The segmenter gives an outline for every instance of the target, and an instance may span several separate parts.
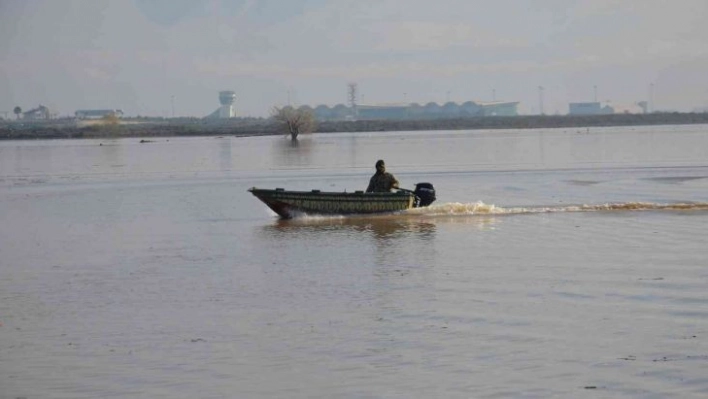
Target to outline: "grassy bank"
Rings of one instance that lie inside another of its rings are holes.
[[[128,137],[220,136],[225,135],[241,136],[272,135],[280,134],[275,125],[266,119],[254,118],[240,118],[217,122],[191,118],[160,120],[132,119],[122,120],[118,123],[88,123],[71,120],[55,120],[34,122],[6,121],[0,123],[0,139],[18,140],[25,139],[46,139]],[[318,124],[316,132],[326,133],[333,132],[359,132],[437,130],[513,129],[556,128],[576,128],[620,126],[703,124],[708,124],[708,113],[655,113],[653,114],[628,114],[581,116],[541,116],[485,117],[447,119],[367,121],[323,121]]]

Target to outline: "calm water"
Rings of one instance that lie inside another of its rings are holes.
[[[283,137],[158,138],[141,145],[139,139],[0,142],[0,398],[551,398],[706,398],[708,387],[708,126],[591,129],[429,132],[310,135],[294,147]],[[364,189],[379,157],[407,188],[422,180],[434,183],[439,199],[431,209],[386,217],[307,218],[281,222],[246,190],[251,187],[348,191]]]

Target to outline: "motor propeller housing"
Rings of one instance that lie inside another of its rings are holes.
[[[417,201],[416,206],[421,207],[428,206],[436,200],[436,193],[432,183],[423,182],[421,183],[417,183],[415,187],[414,193],[417,197]]]

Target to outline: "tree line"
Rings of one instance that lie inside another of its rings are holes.
[[[113,121],[85,126],[78,125],[73,121],[42,121],[34,123],[0,123],[0,139],[72,138],[119,137],[214,136],[226,135],[245,136],[268,135],[289,135],[291,139],[296,140],[303,134],[314,132],[320,133],[398,131],[444,130],[509,129],[553,128],[582,128],[618,126],[708,124],[708,113],[672,113],[626,114],[576,116],[568,115],[493,116],[446,119],[401,120],[316,121],[312,115],[291,114],[289,110],[279,115],[280,109],[274,107],[271,118],[237,118],[216,122],[200,120],[169,120],[140,123],[117,123]]]

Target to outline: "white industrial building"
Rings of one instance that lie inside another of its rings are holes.
[[[608,104],[603,106],[600,102],[578,102],[576,103],[569,103],[569,115],[598,115],[621,114],[640,114],[647,113],[647,102],[639,102],[635,104],[623,105],[614,104],[612,105]]]
[[[599,102],[577,102],[575,103],[569,103],[569,115],[600,115],[613,114],[614,110],[609,106],[604,106]]]
[[[487,116],[513,116],[518,115],[517,108],[519,102],[496,101],[492,102],[483,102],[467,101],[463,103],[448,102],[443,104],[432,102],[426,104],[410,103],[380,104],[357,104],[354,109],[341,104],[331,107],[324,105],[319,105],[314,108],[302,106],[313,111],[318,120],[345,120],[356,115],[355,119],[362,120],[400,120],[409,119],[413,120],[430,119],[461,118]]]
[[[119,118],[123,116],[123,111],[119,109],[90,109],[86,110],[79,110],[75,111],[75,117],[78,119],[100,119],[105,117],[114,116]]]

